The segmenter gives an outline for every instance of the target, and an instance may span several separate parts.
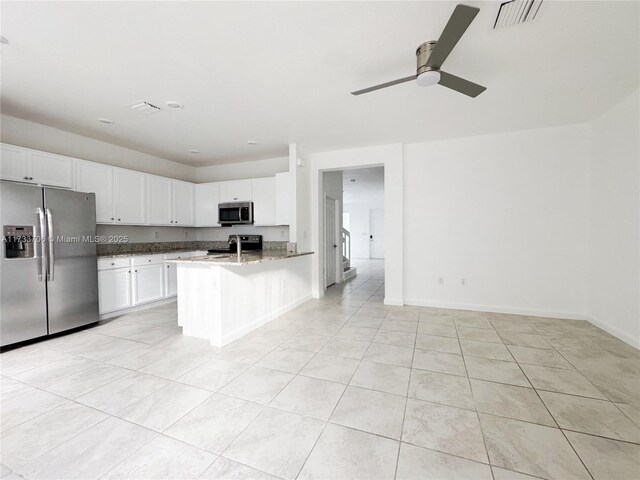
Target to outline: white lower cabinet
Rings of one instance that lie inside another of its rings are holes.
[[[169,297],[177,295],[177,264],[173,263],[166,263],[164,266],[164,270],[165,274],[164,278],[165,288],[165,296]]]
[[[98,271],[99,297],[99,313],[103,314],[128,308],[132,306],[131,270],[128,266],[124,268],[117,268],[101,270]]]
[[[163,263],[133,267],[133,305],[137,305],[164,299],[164,280]]]
[[[173,297],[177,295],[177,264],[166,261],[187,257],[207,255],[207,251],[192,251],[168,254],[140,255],[130,257],[102,258],[98,260],[99,302],[100,315],[119,311]]]

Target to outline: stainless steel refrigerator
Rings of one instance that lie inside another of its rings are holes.
[[[3,241],[0,267],[0,347],[31,339],[61,332],[98,321],[98,289],[97,276],[95,198],[94,194],[12,183],[1,181],[0,186],[0,221],[3,231]]]

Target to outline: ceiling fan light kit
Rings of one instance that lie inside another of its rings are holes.
[[[430,86],[438,84],[459,92],[474,98],[487,89],[482,86],[440,70],[442,65],[476,16],[479,11],[479,8],[458,4],[454,10],[438,41],[426,41],[416,49],[417,64],[416,75],[406,77],[353,92],[352,95],[359,95],[413,80],[420,86]]]

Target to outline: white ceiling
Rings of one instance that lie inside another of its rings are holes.
[[[287,155],[287,143],[294,142],[313,152],[378,144],[432,140],[587,121],[639,85],[639,3],[603,1],[565,2],[545,0],[535,21],[497,31],[491,30],[500,2],[465,2],[480,7],[481,11],[442,69],[486,86],[488,90],[474,100],[442,87],[421,88],[409,83],[355,98],[348,92],[415,73],[415,48],[423,41],[437,39],[457,2],[87,2],[2,2],[1,29],[10,44],[2,46],[2,112],[195,166],[216,164]],[[160,113],[147,116],[131,111],[128,104],[144,99],[165,108]],[[183,110],[168,110],[163,102],[174,99],[186,105]],[[108,126],[96,122],[98,116],[113,119],[117,124]],[[248,139],[260,141],[259,146],[247,146]],[[188,154],[189,148],[202,151],[199,155]]]
[[[370,168],[362,168],[346,170],[343,171],[343,204],[357,203],[380,204],[384,202],[384,167],[372,167]],[[355,182],[351,182],[352,178]]]

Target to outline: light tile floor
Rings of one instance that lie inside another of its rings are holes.
[[[53,479],[174,478],[329,479],[523,479],[527,478],[586,479],[640,479],[640,352],[586,322],[417,307],[383,306],[383,262],[370,261],[357,264],[359,275],[344,285],[330,287],[325,298],[311,301],[220,351],[205,341],[182,336],[177,324],[175,303],[132,313],[90,329],[1,354],[1,478]]]

